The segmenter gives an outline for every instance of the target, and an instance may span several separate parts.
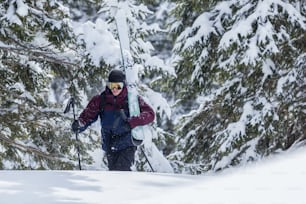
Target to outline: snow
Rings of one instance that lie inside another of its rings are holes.
[[[9,9],[8,7],[7,12],[4,16],[4,18],[5,18],[10,22],[13,24],[14,23],[19,24],[17,25],[22,25],[22,23],[20,19],[19,19],[17,15],[15,15],[15,9],[13,4],[14,2],[13,0],[10,4]],[[20,11],[23,9],[19,10]]]
[[[306,189],[304,182],[306,177],[305,150],[297,153],[290,153],[282,159],[277,158],[269,163],[265,161],[261,161],[249,167],[232,168],[221,173],[210,173],[200,176],[183,175],[167,173],[121,172],[93,171],[2,171],[0,175],[0,203],[54,203],[157,203],[189,203],[215,203],[234,203],[287,204],[306,203],[306,199],[303,195]],[[258,3],[255,13],[240,21],[236,22],[231,30],[225,32],[221,24],[221,15],[217,15],[215,21],[211,21],[211,15],[204,13],[197,18],[191,28],[186,29],[178,38],[182,43],[177,43],[176,48],[183,45],[183,49],[188,49],[197,43],[208,40],[211,33],[226,32],[221,39],[219,49],[224,49],[235,43],[245,43],[248,48],[243,59],[245,63],[255,63],[259,55],[258,44],[262,43],[266,44],[275,32],[270,21],[264,21],[269,16],[276,16],[277,6],[282,4],[291,21],[306,29],[305,18],[299,14],[295,14],[295,9],[279,0],[266,0]],[[119,43],[111,32],[111,27],[103,20],[98,18],[95,22],[73,23],[74,31],[80,42],[86,42],[86,49],[94,65],[99,66],[102,58],[109,65],[118,65],[121,57]],[[228,125],[229,136],[223,143],[220,150],[225,151],[231,141],[238,136],[245,134],[245,128],[249,121],[255,123],[277,106],[261,96],[258,103],[265,104],[262,112],[254,110],[255,104],[247,101],[243,108],[243,112],[239,120]],[[172,172],[171,166],[151,141],[157,136],[145,127],[147,137],[145,143],[145,151],[152,163],[155,171],[162,172]],[[9,8],[4,16],[11,23],[22,24],[20,17],[28,15],[29,9],[22,0],[15,0],[10,2]],[[160,116],[164,113],[169,119],[171,115],[171,109],[162,95],[151,90],[146,93],[151,105]],[[227,18],[240,19],[243,13],[250,9],[249,4],[238,13],[232,15],[230,7],[237,0],[222,2],[217,5],[215,10],[222,10],[221,14],[226,14]],[[163,61],[154,56],[152,57],[146,52],[140,55],[145,60],[144,66],[153,65],[157,67],[164,67],[171,74],[175,76],[175,72],[172,66],[164,66]],[[280,77],[277,86],[277,94],[281,94],[286,83],[296,80],[297,72]],[[262,84],[275,70],[275,64],[269,59],[262,66],[263,77]],[[35,102],[35,98],[25,90],[24,84],[19,82],[12,85],[12,89],[23,92],[21,96]],[[259,16],[261,24],[248,43],[239,40],[238,32],[243,38],[253,33],[252,24]],[[226,166],[240,152],[235,150],[218,163],[215,168]],[[262,53],[277,53],[278,49],[274,40],[270,40]],[[47,39],[39,32],[33,41],[34,45],[47,45]],[[244,144],[251,146],[246,153],[248,158],[254,154],[258,138]],[[121,12],[117,12],[119,19],[124,14],[132,17],[127,13],[129,8],[125,3],[121,2]],[[95,164],[100,163],[103,153],[100,149],[93,152]],[[281,27],[276,39],[283,39],[289,34]],[[133,81],[138,81],[138,73],[142,68],[139,64],[134,76],[128,77]],[[147,51],[152,50],[151,44],[143,42],[137,42]],[[200,74],[200,66],[196,66],[192,76],[195,80]],[[233,55],[229,60],[222,63],[221,67],[234,62],[237,56]],[[208,57],[208,49],[203,49],[199,58],[205,59]],[[37,73],[42,73],[41,68],[33,64],[30,68]],[[6,128],[1,132],[7,135],[11,135],[11,130]],[[234,79],[226,83],[230,86],[240,80]],[[5,168],[13,168],[9,161],[5,161]],[[195,135],[197,131],[193,130],[186,135],[191,137]],[[119,28],[127,30],[121,22]],[[128,37],[121,41],[128,44]],[[195,32],[194,36],[190,36],[191,32]],[[221,93],[223,87],[216,92]],[[1,42],[0,46],[7,46]],[[209,96],[204,99],[210,101]],[[177,21],[172,27],[176,27]],[[189,114],[194,114],[193,110]]]
[[[23,17],[28,15],[28,6],[21,0],[16,0],[17,8],[16,13],[21,16]]]
[[[220,173],[209,173],[197,176],[177,174],[169,174],[142,172],[121,172],[99,171],[2,171],[0,175],[0,203],[21,203],[25,204],[42,203],[46,204],[67,203],[76,203],[97,204],[103,203],[126,204],[157,204],[194,204],[198,203],[213,204],[225,204],[229,203],[238,204],[305,204],[306,200],[304,193],[306,189],[305,181],[306,177],[306,150],[297,150],[289,153],[284,153],[269,159],[244,167],[228,169]]]
[[[96,22],[92,22],[88,21],[84,23],[80,24],[75,22],[73,28],[74,26],[74,31],[79,37],[79,41],[86,41],[86,49],[89,53],[94,65],[99,66],[102,59],[105,60],[106,63],[114,65],[119,63],[120,57],[120,50],[119,45],[117,39],[116,41],[108,28],[108,26],[105,22],[100,19],[97,19]]]
[[[145,97],[147,97],[143,99],[145,99],[147,98],[146,102],[155,110],[155,113],[162,117],[163,117],[164,113],[169,120],[171,116],[171,108],[167,101],[162,95],[162,94],[155,92],[146,86],[141,87],[146,89]]]
[[[283,88],[285,84],[289,82],[293,82],[297,80],[297,73],[293,70],[291,71],[286,75],[281,77],[278,81],[276,92],[277,94],[281,95],[283,92]]]

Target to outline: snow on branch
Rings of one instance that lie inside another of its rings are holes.
[[[16,53],[17,54],[21,54],[25,56],[28,56],[30,60],[33,60],[43,62],[47,62],[56,64],[60,64],[66,66],[73,66],[77,67],[81,65],[77,62],[74,63],[74,62],[69,61],[69,59],[65,58],[62,57],[62,53],[57,53],[45,50],[42,50],[42,49],[38,47],[34,48],[35,47],[21,46],[9,46],[2,43],[0,43],[0,49]]]

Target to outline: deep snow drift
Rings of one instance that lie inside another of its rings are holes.
[[[142,172],[119,172],[97,171],[2,171],[0,174],[0,203],[5,204],[19,203],[26,204],[42,203],[46,204],[63,203],[82,203],[87,204],[94,203],[99,204],[103,203],[114,204],[188,204],[196,203],[207,204],[306,204],[306,199],[305,195],[306,189],[306,150],[298,150],[294,152],[281,154],[273,158],[243,167],[228,169],[221,173],[210,173],[199,176]]]

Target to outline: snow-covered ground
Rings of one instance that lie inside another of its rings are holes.
[[[229,169],[220,173],[209,174],[198,176],[171,174],[140,172],[119,172],[97,171],[1,171],[0,176],[0,204],[32,204],[77,203],[88,204],[95,203],[100,204],[104,203],[111,204],[191,204],[195,203],[204,204],[306,204],[306,150],[299,150],[294,152],[279,155],[271,159],[244,167]]]

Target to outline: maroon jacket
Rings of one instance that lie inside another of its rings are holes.
[[[87,106],[80,115],[79,120],[81,124],[81,126],[85,127],[83,130],[87,128],[92,122],[96,121],[96,120],[99,115],[100,111],[100,107],[102,98],[101,95],[95,95],[90,101]],[[133,128],[137,126],[144,125],[148,124],[154,121],[155,115],[155,114],[152,108],[139,96],[138,97],[140,109],[140,114],[139,116],[135,116],[128,118],[128,122],[131,128]],[[126,102],[127,93],[127,89],[124,85],[122,92],[116,97],[112,94],[109,88],[106,88],[105,93],[105,103],[104,110],[118,110],[123,109]]]

